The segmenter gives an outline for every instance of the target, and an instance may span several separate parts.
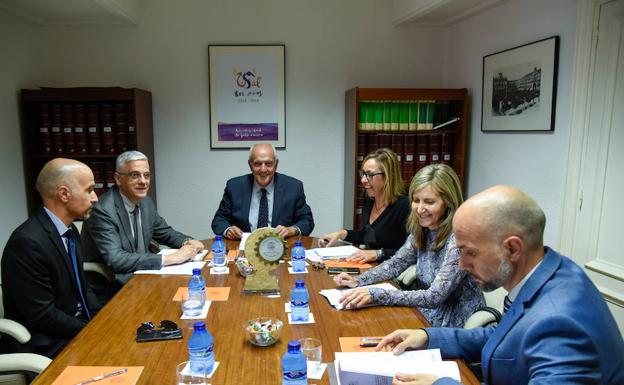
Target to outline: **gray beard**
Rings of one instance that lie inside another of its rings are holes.
[[[482,285],[482,290],[485,292],[490,292],[499,288],[513,275],[514,271],[512,267],[509,262],[505,259],[501,257],[501,263],[499,267],[495,276],[488,281],[484,281]]]

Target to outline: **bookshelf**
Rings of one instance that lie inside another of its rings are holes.
[[[114,184],[115,159],[122,152],[128,150],[138,150],[147,155],[150,160],[151,171],[154,172],[154,157],[151,92],[135,88],[105,87],[84,87],[82,88],[57,88],[23,89],[20,96],[21,130],[23,160],[28,210],[31,215],[41,204],[41,199],[35,188],[35,183],[38,173],[46,162],[56,157],[62,157],[76,159],[88,165],[93,170],[96,184],[96,192],[99,196]],[[155,183],[151,182],[149,195],[156,201]]]
[[[364,195],[357,173],[365,156],[377,148],[386,147],[392,149],[400,158],[404,181],[407,187],[416,171],[428,164],[437,162],[446,163],[456,171],[465,192],[466,167],[468,151],[469,129],[468,102],[467,89],[415,89],[393,88],[361,88],[357,87],[347,91],[345,97],[345,150],[344,173],[344,205],[343,220],[345,228],[356,228],[360,225]]]

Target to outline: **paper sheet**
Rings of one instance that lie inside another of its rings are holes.
[[[187,262],[182,264],[176,265],[165,266],[159,270],[138,270],[133,273],[135,274],[145,274],[168,275],[187,275],[191,276],[194,268],[202,268],[205,264],[205,262],[201,261],[199,262]]]
[[[349,288],[329,289],[321,290],[320,294],[326,297],[332,306],[341,311],[343,308],[342,304],[340,303],[340,299],[344,293],[355,289],[362,288],[378,288],[388,290],[399,290],[392,285],[388,283],[383,283],[379,284],[358,287],[356,288]],[[375,306],[373,303],[367,306]]]
[[[196,254],[192,259],[194,261],[203,261],[205,256],[207,255],[208,251],[209,250],[205,249]],[[162,249],[158,254],[163,256],[171,254],[179,250],[180,249],[172,249],[166,248],[168,249]]]
[[[242,235],[241,240],[239,244],[239,250],[244,250],[245,246],[245,243],[247,239],[250,235],[252,233],[248,233],[244,232]]]

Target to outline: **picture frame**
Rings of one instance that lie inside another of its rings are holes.
[[[482,100],[482,107],[481,132],[487,132],[554,131],[559,48],[559,35],[543,39],[488,55],[483,57]]]
[[[278,148],[285,148],[286,143],[285,116],[285,45],[209,45],[209,87],[210,121],[210,148],[248,148],[257,143],[269,143]]]

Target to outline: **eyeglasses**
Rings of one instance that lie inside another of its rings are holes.
[[[379,175],[384,175],[385,173],[383,171],[375,173],[373,172],[366,172],[362,170],[359,170],[359,174],[360,180],[362,177],[366,177],[367,180],[372,180],[374,176]]]
[[[133,172],[126,173],[122,173],[118,172],[119,175],[128,176],[133,180],[137,180],[141,178],[142,175],[144,179],[149,180],[154,176],[151,172],[146,172],[142,173],[137,171],[133,171]]]
[[[162,320],[158,326],[151,322],[144,322],[137,328],[136,341],[139,342],[158,340],[181,339],[182,337],[182,331],[175,322],[168,320]]]

